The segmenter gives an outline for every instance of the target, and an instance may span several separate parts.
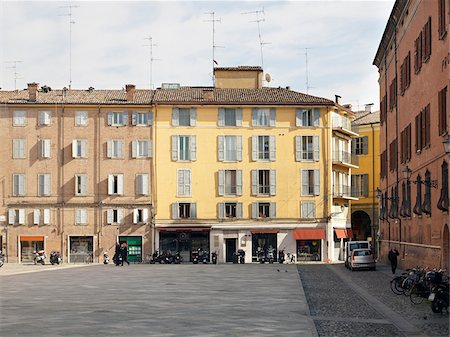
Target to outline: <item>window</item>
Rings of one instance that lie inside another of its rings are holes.
[[[219,127],[228,126],[242,126],[242,109],[238,108],[219,108],[218,113],[218,125]]]
[[[252,195],[272,195],[270,196],[276,195],[276,170],[252,170]]]
[[[40,111],[38,114],[38,124],[41,125],[50,125],[51,123],[51,112],[49,111]]]
[[[438,92],[438,103],[439,125],[439,135],[443,135],[447,133],[447,126],[448,128],[447,121],[448,116],[447,107],[447,87],[445,87],[445,88]]]
[[[75,158],[87,158],[87,149],[88,145],[87,140],[73,140],[72,143],[72,157]]]
[[[272,202],[256,202],[252,203],[252,218],[254,219],[275,218],[276,216],[276,203]]]
[[[306,219],[314,219],[316,216],[315,206],[315,202],[313,201],[302,201],[301,204],[301,218]]]
[[[172,161],[196,161],[196,136],[192,135],[193,136],[184,136],[172,136]]]
[[[427,22],[424,26],[422,30],[422,40],[423,38],[422,45],[422,51],[423,61],[424,63],[428,62],[429,59],[431,55],[432,41],[431,39],[432,37],[431,17],[429,17]]]
[[[108,112],[108,125],[113,126],[124,126],[128,125],[128,113],[124,112]]]
[[[132,141],[132,157],[135,158],[151,158],[152,156],[152,141],[150,140],[134,140],[136,141]]]
[[[21,225],[25,224],[25,209],[9,209],[8,214],[8,223],[11,225]]]
[[[416,129],[415,130],[416,152],[419,153],[425,148],[430,145],[430,103],[415,117],[415,125]]]
[[[152,125],[153,121],[153,116],[152,112],[133,112],[132,115],[132,125],[139,126],[148,126]]]
[[[302,184],[302,195],[307,196],[319,195],[320,193],[320,170],[316,169],[307,169],[305,170],[301,170]]]
[[[196,219],[196,205],[197,204],[193,203],[179,202],[181,203],[176,203],[172,204],[172,218],[175,219]]]
[[[411,158],[411,124],[408,125],[408,126],[401,131],[401,151],[400,155],[401,163],[405,163],[409,161]]]
[[[368,197],[369,186],[368,185],[368,174],[362,174],[358,175],[352,175],[351,179],[352,191],[352,196],[355,197]]]
[[[275,161],[276,157],[276,151],[275,136],[252,136],[252,161]]]
[[[41,196],[49,196],[50,194],[50,182],[51,178],[50,174],[39,174],[38,177],[38,195]]]
[[[13,142],[13,154],[12,158],[15,159],[21,159],[26,158],[26,140],[24,139],[14,139]]]
[[[121,208],[117,208],[119,209],[107,209],[107,224],[123,224],[124,216],[124,210]]]
[[[108,177],[108,194],[111,195],[123,195],[123,189],[124,191],[123,182],[123,174],[110,174]]]
[[[403,95],[406,89],[409,87],[411,78],[410,77],[410,70],[411,66],[410,57],[410,53],[408,50],[408,53],[400,67],[400,94]]]
[[[392,141],[389,146],[389,161],[390,167],[389,165],[390,171],[396,171],[398,167],[398,144],[397,139],[396,139]]]
[[[218,194],[222,196],[225,195],[242,195],[242,170],[218,170]]]
[[[136,194],[139,195],[148,195],[149,193],[149,175],[147,174],[137,174],[136,177]]]
[[[364,155],[368,154],[368,137],[366,136],[362,137],[354,138],[352,140],[352,144],[354,147],[354,154],[359,155]]]
[[[43,159],[50,158],[51,156],[51,140],[49,139],[41,139],[40,142],[40,157]]]
[[[275,108],[253,108],[252,111],[252,126],[261,127],[275,127],[276,121],[276,112]]]
[[[297,109],[296,112],[296,126],[305,127],[318,127],[320,124],[320,110],[319,108],[315,108],[313,109]]]
[[[343,196],[347,197],[351,196],[351,179],[348,173],[344,172],[337,171],[333,171],[333,195],[339,197],[343,197]]]
[[[218,161],[227,161],[231,162],[242,161],[242,136],[218,136]]]
[[[218,204],[219,219],[241,219],[242,217],[242,203],[236,202],[223,202]]]
[[[380,122],[382,126],[385,121],[386,121],[387,117],[387,100],[386,96],[383,96],[382,100],[380,102]]]
[[[397,101],[397,78],[394,78],[391,83],[389,87],[389,110],[391,111],[396,107]]]
[[[145,209],[138,208],[140,209],[134,209],[133,212],[133,223],[136,224],[144,224],[148,223],[148,209],[144,208]]]
[[[23,174],[14,174],[13,177],[13,196],[24,196],[26,192],[25,185],[25,175]]]
[[[78,225],[87,225],[88,223],[88,213],[86,208],[76,208],[75,211],[75,224]]]
[[[439,39],[443,39],[447,32],[446,15],[446,0],[439,0],[438,7],[438,25]]]
[[[296,161],[319,161],[319,156],[320,152],[319,147],[319,136],[296,136]]]
[[[177,172],[177,196],[191,196],[191,170],[189,169],[178,169]]]
[[[75,114],[75,126],[87,126],[88,124],[88,112],[84,111],[76,111]]]
[[[124,141],[122,140],[111,140],[111,139],[107,141],[107,157],[110,158],[118,159],[123,159],[124,157]]]
[[[422,53],[422,39],[423,41],[422,35],[422,31],[421,31],[416,39],[414,43],[414,69],[416,74],[420,72],[422,65],[423,54]]]
[[[194,108],[173,108],[172,113],[172,126],[195,126],[196,124],[196,109]]]
[[[14,111],[13,114],[13,126],[25,126],[26,124],[26,112],[24,111]]]
[[[380,164],[380,177],[383,178],[387,176],[388,161],[387,159],[388,157],[387,150],[386,150],[381,153]]]
[[[42,225],[40,224],[46,225],[50,224],[50,209],[43,209],[41,213],[41,209],[34,209],[33,216],[33,221],[34,225]]]
[[[83,175],[75,175],[75,195],[86,195],[87,193],[87,175],[81,174]]]

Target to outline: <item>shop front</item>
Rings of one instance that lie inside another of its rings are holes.
[[[173,254],[180,252],[184,262],[192,262],[192,252],[195,252],[199,250],[206,250],[209,254],[210,244],[210,229],[186,229],[159,229],[159,248],[160,252],[167,252],[169,251]]]
[[[277,251],[277,236],[278,230],[252,230],[252,262],[256,262],[259,261],[258,257],[258,253],[262,251],[266,257],[269,249],[273,249],[274,256],[275,262],[278,256]]]
[[[348,228],[335,228],[334,231],[334,244],[335,254],[338,258],[338,260],[343,261],[344,259],[344,247],[345,243],[353,238],[353,233],[352,229]]]
[[[69,263],[89,263],[93,262],[93,243],[94,239],[93,236],[69,236],[69,243],[68,247],[69,251]]]
[[[34,258],[34,252],[40,250],[45,250],[44,241],[44,236],[20,236],[19,239],[20,262],[33,262]]]
[[[119,236],[119,242],[120,244],[124,242],[127,244],[128,250],[128,260],[131,264],[132,263],[142,262],[142,236]]]
[[[322,242],[325,238],[325,230],[316,228],[308,229],[295,229],[293,233],[294,237],[296,241],[297,261],[322,261]]]

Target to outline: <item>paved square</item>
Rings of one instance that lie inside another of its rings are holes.
[[[309,316],[309,311],[295,265],[259,265],[255,264],[237,265],[223,265],[135,265],[120,267],[101,265],[6,276],[0,278],[2,286],[1,296],[0,335],[5,336],[294,336],[316,336],[314,324]]]

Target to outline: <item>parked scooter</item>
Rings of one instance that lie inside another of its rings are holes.
[[[201,249],[199,252],[199,262],[204,263],[202,264],[207,264],[209,261],[209,252],[207,250]]]
[[[278,262],[281,264],[283,264],[285,260],[285,257],[284,250],[279,250],[278,255]]]
[[[105,264],[109,264],[109,256],[107,252],[104,252],[103,257],[104,258],[103,263]]]
[[[198,264],[199,262],[199,253],[200,249],[196,250],[198,251],[193,251],[192,254],[192,263],[194,264]]]
[[[62,261],[61,257],[60,252],[56,251],[52,251],[50,255],[50,262],[52,265],[57,264],[59,264],[58,265],[62,263]]]
[[[239,249],[238,252],[239,262],[240,264],[244,264],[245,262],[245,251],[243,249]]]
[[[39,264],[45,265],[45,261],[46,255],[44,250],[41,250],[37,251],[33,251],[34,257],[34,264],[41,263]]]
[[[1,250],[0,251],[0,267],[2,267],[4,263],[5,258]]]
[[[259,263],[264,264],[266,262],[266,258],[264,250],[262,247],[258,247],[257,250],[257,254],[259,262]]]
[[[174,263],[177,264],[181,264],[183,261],[183,259],[180,252],[181,251],[177,251],[175,256],[174,259]]]
[[[267,259],[269,264],[273,264],[274,260],[274,249],[271,245],[268,250]]]
[[[213,264],[217,264],[217,252],[213,251],[215,252],[212,252],[211,257],[212,262]]]

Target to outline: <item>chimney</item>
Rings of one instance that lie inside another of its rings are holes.
[[[371,103],[369,104],[365,104],[365,112],[371,113],[372,112],[371,109],[371,107],[375,104]]]
[[[335,103],[338,104],[339,104],[339,100],[341,97],[342,96],[336,95],[335,96]]]
[[[213,89],[211,88],[204,88],[203,91],[203,100],[213,100],[214,96]]]
[[[136,86],[132,84],[126,84],[125,89],[126,87],[126,100],[129,101],[133,101],[134,99],[135,90]]]
[[[30,102],[35,102],[37,98],[37,92],[39,84],[34,82],[32,83],[28,83],[28,87],[29,99]]]

